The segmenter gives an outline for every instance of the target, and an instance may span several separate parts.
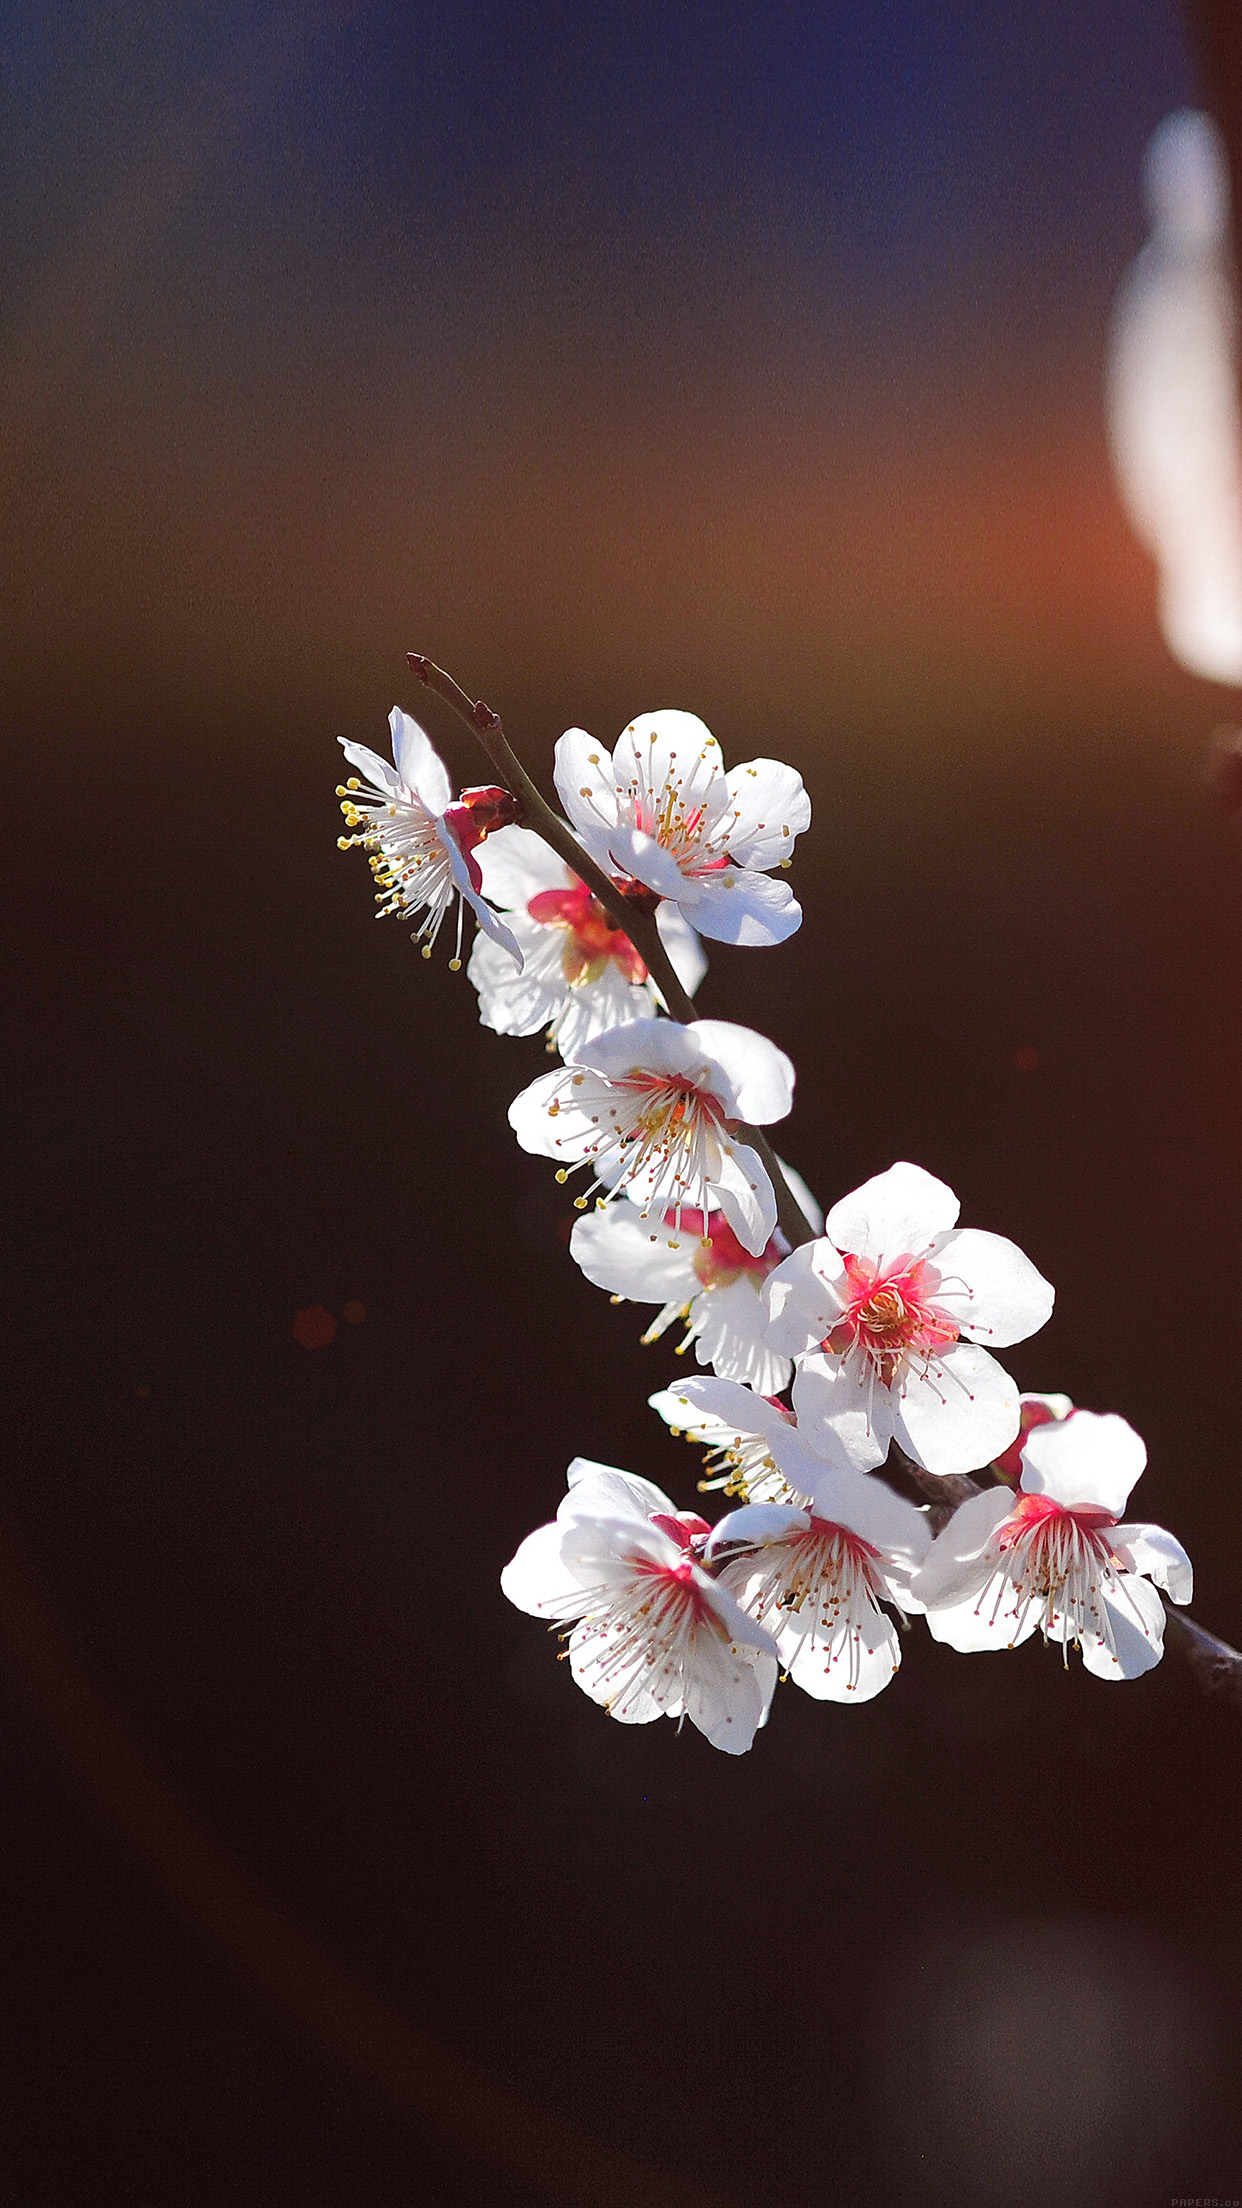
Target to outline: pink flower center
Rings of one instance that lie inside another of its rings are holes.
[[[1013,1511],[1002,1527],[998,1542],[1002,1552],[1024,1542],[1032,1556],[1044,1549],[1051,1553],[1057,1544],[1080,1537],[1083,1544],[1103,1558],[1111,1555],[1111,1546],[1103,1537],[1104,1531],[1118,1525],[1116,1517],[1103,1509],[1087,1506],[1066,1507],[1044,1494],[1024,1493],[1019,1496]]]
[[[941,1278],[925,1260],[902,1256],[882,1270],[869,1260],[842,1253],[850,1294],[845,1312],[824,1339],[823,1346],[840,1356],[860,1346],[885,1386],[890,1386],[904,1357],[930,1358],[935,1351],[959,1339],[957,1323],[933,1300]]]
[[[567,931],[562,961],[566,982],[570,987],[599,979],[611,959],[631,984],[642,984],[647,978],[647,967],[624,932],[613,929],[602,906],[586,886],[579,883],[566,889],[541,891],[528,901],[527,912],[540,924],[559,927]]]

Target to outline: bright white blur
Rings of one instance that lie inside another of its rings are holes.
[[[1238,395],[1237,306],[1229,240],[1229,175],[1217,125],[1205,114],[1183,109],[1165,118],[1149,142],[1143,183],[1152,225],[1150,238],[1122,280],[1115,303],[1106,374],[1107,415],[1114,468],[1128,515],[1159,565],[1159,621],[1170,652],[1190,672],[1230,684],[1242,684],[1242,418]]]

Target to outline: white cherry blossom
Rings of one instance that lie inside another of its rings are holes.
[[[1019,1431],[1019,1391],[982,1343],[1003,1346],[1021,1340],[1045,1323],[1053,1307],[1053,1290],[1016,1246],[996,1234],[956,1229],[959,1204],[951,1189],[918,1167],[901,1161],[839,1202],[828,1214],[824,1237],[793,1252],[765,1283],[772,1345],[796,1359],[793,1400],[800,1424],[830,1460],[863,1472],[883,1463],[893,1437],[915,1462],[935,1474],[965,1473],[981,1467],[1009,1445]]]
[[[698,1561],[710,1528],[695,1514],[678,1513],[668,1497],[652,1484],[610,1467],[577,1458],[568,1470],[569,1490],[554,1522],[526,1538],[501,1576],[502,1589],[517,1608],[571,1627],[568,1650],[571,1672],[582,1690],[622,1723],[648,1723],[662,1715],[689,1718],[713,1745],[731,1754],[745,1753],[767,1716],[777,1677],[775,1642]]]
[[[1078,1411],[1032,1428],[1024,1446],[1019,1494],[1004,1486],[987,1490],[960,1507],[936,1540],[913,1585],[934,1637],[962,1651],[1014,1647],[1039,1629],[1067,1655],[1070,1644],[1079,1644],[1085,1667],[1104,1679],[1133,1678],[1155,1666],[1163,1652],[1164,1613],[1159,1588],[1177,1605],[1190,1602],[1193,1586],[1191,1561],[1173,1536],[1157,1525],[1118,1521],[1146,1461],[1145,1444],[1123,1418]]]
[[[341,848],[366,848],[377,885],[378,916],[424,917],[414,936],[428,958],[445,917],[456,902],[458,915],[454,965],[460,964],[462,900],[470,904],[483,930],[520,965],[522,954],[514,935],[485,902],[476,848],[496,826],[513,819],[513,801],[508,791],[492,786],[464,791],[455,803],[447,770],[423,729],[398,707],[390,713],[393,766],[365,746],[340,738],[347,760],[359,773],[337,789],[349,834],[337,840]]]
[[[765,1038],[735,1023],[706,1020],[685,1024],[650,1018],[615,1029],[580,1046],[570,1066],[541,1076],[515,1099],[508,1118],[523,1149],[558,1160],[560,1180],[576,1165],[589,1164],[610,1187],[610,1196],[630,1193],[656,1240],[667,1216],[720,1210],[745,1249],[758,1257],[776,1228],[777,1208],[771,1180],[756,1150],[737,1136],[738,1122],[765,1125],[788,1114],[795,1075],[788,1057]]]
[[[542,837],[515,824],[491,833],[478,854],[484,893],[491,904],[500,908],[523,957],[520,965],[497,943],[477,935],[467,971],[479,994],[481,1023],[501,1034],[527,1035],[546,1028],[549,1044],[567,1057],[597,1034],[654,1013],[662,999],[642,959],[626,935],[615,930],[600,903]],[[695,934],[676,907],[662,902],[655,912],[656,925],[683,987],[692,995],[707,968]]]
[[[901,1662],[897,1627],[879,1603],[888,1601],[904,1614],[922,1608],[911,1590],[911,1579],[926,1554],[930,1537],[924,1513],[873,1477],[820,1464],[806,1508],[759,1503],[747,1505],[718,1522],[705,1547],[705,1557],[718,1565],[720,1582],[735,1593],[743,1609],[773,1632],[785,1671],[798,1686],[817,1699],[860,1702],[871,1699],[887,1685]]]
[[[608,872],[619,871],[678,904],[694,927],[707,937],[755,947],[782,942],[800,926],[802,912],[787,885],[770,879],[770,870],[788,861],[797,835],[809,826],[812,808],[798,773],[779,762],[760,757],[725,774],[719,744],[696,715],[669,710],[642,715],[625,730],[612,754],[580,728],[567,731],[556,747],[555,784],[567,817],[589,852]]]
[[[697,1362],[768,1397],[784,1390],[791,1376],[791,1361],[769,1346],[767,1316],[760,1294],[764,1281],[789,1249],[779,1228],[758,1256],[745,1249],[720,1210],[704,1214],[691,1208],[668,1212],[654,1235],[630,1205],[607,1207],[576,1222],[569,1251],[590,1281],[609,1292],[614,1302],[658,1303],[662,1306],[642,1337],[644,1344],[656,1342],[676,1319],[686,1323],[678,1355],[695,1345]],[[822,1216],[800,1177],[786,1166],[785,1175],[810,1221],[822,1223]]]

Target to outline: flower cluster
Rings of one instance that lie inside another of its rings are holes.
[[[1053,1289],[1011,1240],[959,1224],[954,1192],[920,1166],[898,1161],[822,1213],[806,1184],[773,1154],[762,1131],[790,1114],[796,1074],[785,1052],[749,1028],[684,1012],[705,971],[699,936],[753,947],[783,942],[802,921],[790,888],[773,877],[810,821],[810,803],[794,770],[762,758],[726,774],[717,742],[693,715],[662,711],[633,721],[611,755],[579,729],[557,744],[555,783],[566,815],[550,845],[499,786],[453,794],[446,770],[418,725],[393,710],[393,766],[353,743],[344,748],[360,774],[341,791],[351,843],[369,849],[383,911],[417,916],[425,956],[455,901],[458,964],[464,903],[480,921],[468,968],[485,1025],[504,1035],[544,1034],[560,1064],[528,1083],[509,1108],[519,1145],[554,1162],[558,1182],[580,1175],[570,1253],[586,1278],[613,1299],[657,1307],[642,1339],[656,1343],[677,1319],[704,1372],[649,1399],[667,1427],[709,1451],[699,1489],[733,1504],[712,1524],[642,1477],[576,1457],[555,1519],[527,1537],[501,1576],[510,1601],[561,1629],[575,1682],[621,1723],[684,1717],[728,1754],[750,1748],[782,1675],[815,1699],[861,1703],[880,1693],[900,1666],[902,1627],[922,1616],[933,1638],[962,1651],[1015,1647],[1038,1631],[1101,1678],[1134,1678],[1160,1660],[1167,1599],[1190,1600],[1191,1564],[1163,1528],[1121,1519],[1147,1453],[1124,1419],[1077,1410],[1066,1396],[1022,1396],[996,1353],[1035,1334],[1052,1314]]]

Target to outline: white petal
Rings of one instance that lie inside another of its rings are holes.
[[[531,897],[549,890],[567,890],[576,882],[564,860],[537,833],[512,823],[490,833],[477,848],[475,854],[482,874],[484,894],[497,906],[524,911]]]
[[[648,985],[628,983],[621,969],[611,960],[597,980],[579,983],[565,989],[555,1035],[556,1044],[565,1062],[574,1062],[598,1035],[650,1016],[654,999]]]
[[[889,1684],[900,1663],[900,1642],[897,1628],[889,1617],[872,1605],[865,1628],[855,1629],[842,1619],[830,1637],[798,1630],[799,1613],[793,1613],[776,1636],[783,1663],[793,1684],[816,1699],[853,1704],[870,1701]]]
[[[763,1293],[769,1316],[769,1338],[774,1347],[796,1357],[818,1347],[836,1325],[849,1299],[846,1278],[838,1250],[823,1236],[812,1243],[799,1245],[765,1280]]]
[[[810,1520],[807,1512],[792,1505],[765,1503],[744,1505],[725,1514],[712,1530],[704,1550],[705,1559],[715,1560],[732,1547],[761,1548],[772,1542],[786,1539],[791,1532],[809,1530]]]
[[[725,1379],[744,1384],[761,1397],[777,1395],[788,1385],[792,1364],[768,1345],[766,1318],[753,1276],[744,1276],[730,1283],[718,1285],[697,1296],[691,1311],[691,1331],[698,1363],[710,1366]]]
[[[1007,1487],[984,1490],[958,1507],[933,1543],[922,1566],[912,1583],[914,1592],[928,1610],[956,1606],[985,1584],[992,1574],[996,1560],[995,1536],[1014,1509],[1014,1497]]]
[[[556,1522],[540,1528],[525,1539],[501,1575],[501,1590],[518,1608],[530,1614],[564,1621],[579,1616],[586,1605],[581,1581],[569,1571],[562,1557],[563,1526]]]
[[[748,1388],[726,1378],[711,1379],[694,1377],[648,1398],[651,1406],[672,1426],[690,1438],[715,1448],[727,1447],[755,1434],[770,1442],[795,1430],[781,1411]]]
[[[1077,1409],[1071,1417],[1030,1429],[1023,1449],[1021,1485],[1026,1492],[1047,1494],[1065,1508],[1096,1507],[1119,1516],[1147,1461],[1146,1445],[1127,1421],[1116,1414],[1099,1415]]]
[[[772,1637],[743,1613],[723,1587],[711,1582],[731,1640],[703,1627],[695,1634],[683,1692],[685,1713],[712,1744],[727,1753],[742,1754],[751,1747],[755,1731],[766,1722],[777,1679],[777,1656]]]
[[[1193,1599],[1193,1567],[1184,1547],[1165,1529],[1153,1524],[1128,1523],[1117,1526],[1109,1537],[1113,1549],[1131,1573],[1144,1575],[1179,1605],[1185,1605]]]
[[[731,822],[727,829],[727,850],[738,866],[760,869],[770,869],[791,856],[797,835],[810,827],[811,805],[800,775],[785,763],[760,757],[731,770],[727,776]]]
[[[728,1223],[745,1248],[755,1255],[761,1255],[774,1233],[777,1220],[776,1198],[766,1168],[756,1152],[748,1145],[735,1138],[726,1137],[721,1140],[719,1163],[710,1178],[710,1186]]]
[[[815,1516],[843,1526],[881,1551],[885,1557],[899,1559],[909,1565],[919,1565],[929,1550],[931,1534],[925,1512],[890,1488],[883,1480],[845,1467],[822,1464],[816,1468],[813,1485],[798,1485],[809,1496]]]
[[[508,951],[482,931],[476,933],[467,968],[468,978],[480,994],[480,1023],[497,1033],[523,1036],[543,1030],[562,1007],[566,995],[559,945],[546,930],[515,912],[508,921],[524,961],[520,967]]]
[[[695,1038],[713,1064],[725,1072],[737,1106],[736,1116],[753,1125],[767,1125],[788,1115],[792,1105],[796,1071],[787,1055],[762,1034],[734,1022],[704,1019],[693,1022],[685,1031]]]
[[[927,1609],[926,1623],[934,1639],[967,1653],[1016,1647],[1031,1637],[1039,1625],[1042,1607],[1038,1601],[1020,1602],[1009,1576],[999,1572],[986,1580],[975,1597],[956,1604]]]
[[[509,1109],[508,1120],[522,1148],[532,1154],[558,1158],[562,1154],[557,1146],[562,1114],[549,1117],[549,1105],[558,1099],[564,1079],[563,1071],[557,1069],[539,1077],[515,1098]],[[567,1159],[576,1156],[576,1150],[567,1150]]]
[[[570,1253],[590,1282],[611,1294],[642,1303],[690,1302],[698,1292],[700,1285],[692,1263],[696,1242],[693,1236],[676,1237],[672,1230],[643,1222],[634,1209],[613,1204],[601,1212],[590,1213],[576,1221],[570,1240]],[[670,1248],[670,1239],[681,1243],[677,1249]]]
[[[609,834],[608,850],[614,870],[641,882],[662,898],[681,899],[685,888],[685,878],[675,858],[653,836],[620,823]]]
[[[768,947],[785,941],[801,926],[802,910],[787,883],[756,871],[729,866],[709,872],[685,876],[678,900],[696,929],[709,938],[742,947]]]
[[[367,747],[342,737],[340,741],[347,761],[381,791],[393,797],[403,797],[405,793],[400,776],[394,767]]]
[[[968,1229],[951,1232],[934,1250],[933,1262],[942,1279],[935,1299],[949,1310],[964,1334],[996,1348],[1022,1341],[1045,1324],[1051,1315],[1055,1292],[1015,1243],[991,1233]]]
[[[1123,1574],[1116,1592],[1105,1596],[1114,1646],[1111,1652],[1103,1638],[1083,1634],[1082,1655],[1085,1668],[1100,1678],[1129,1679],[1141,1676],[1155,1666],[1162,1658],[1165,1615],[1159,1594],[1147,1579]]]
[[[558,741],[555,751],[554,783],[566,816],[592,855],[599,860],[606,858],[609,832],[617,820],[616,792],[611,759],[605,748],[581,729],[570,729]]]
[[[896,1440],[924,1469],[940,1474],[967,1473],[981,1468],[1007,1448],[1019,1432],[1020,1416],[1017,1385],[989,1353],[972,1343],[961,1341],[931,1358],[925,1370],[909,1360],[897,1386],[894,1409]]]
[[[656,927],[676,974],[687,994],[694,995],[707,971],[707,962],[696,931],[685,918],[677,904],[665,901],[658,906],[655,917]]]
[[[523,954],[511,929],[493,912],[473,885],[467,860],[458,843],[452,827],[451,815],[441,821],[441,840],[456,887],[473,909],[480,924],[489,936],[508,952],[519,966],[523,963]]]
[[[879,1261],[924,1253],[937,1236],[945,1233],[956,1224],[960,1202],[947,1186],[916,1165],[901,1160],[886,1171],[875,1176],[831,1208],[826,1219],[826,1235],[838,1250]]]
[[[405,785],[417,795],[428,811],[438,816],[443,813],[452,800],[452,785],[446,767],[420,724],[399,708],[393,707],[389,721],[394,762]]]
[[[696,1038],[697,1022],[689,1026],[653,1016],[612,1033],[599,1036],[574,1061],[593,1069],[615,1083],[638,1071],[696,1079],[708,1077],[705,1047]]]
[[[813,1353],[802,1360],[795,1371],[792,1398],[800,1430],[827,1463],[862,1472],[870,1471],[885,1461],[893,1434],[893,1406],[889,1391],[873,1381],[865,1360]]]
[[[676,1505],[653,1483],[615,1467],[576,1457],[567,1469],[568,1492],[562,1500],[558,1513],[559,1520],[586,1515],[610,1515],[633,1516],[645,1527],[651,1512],[674,1514]]]

